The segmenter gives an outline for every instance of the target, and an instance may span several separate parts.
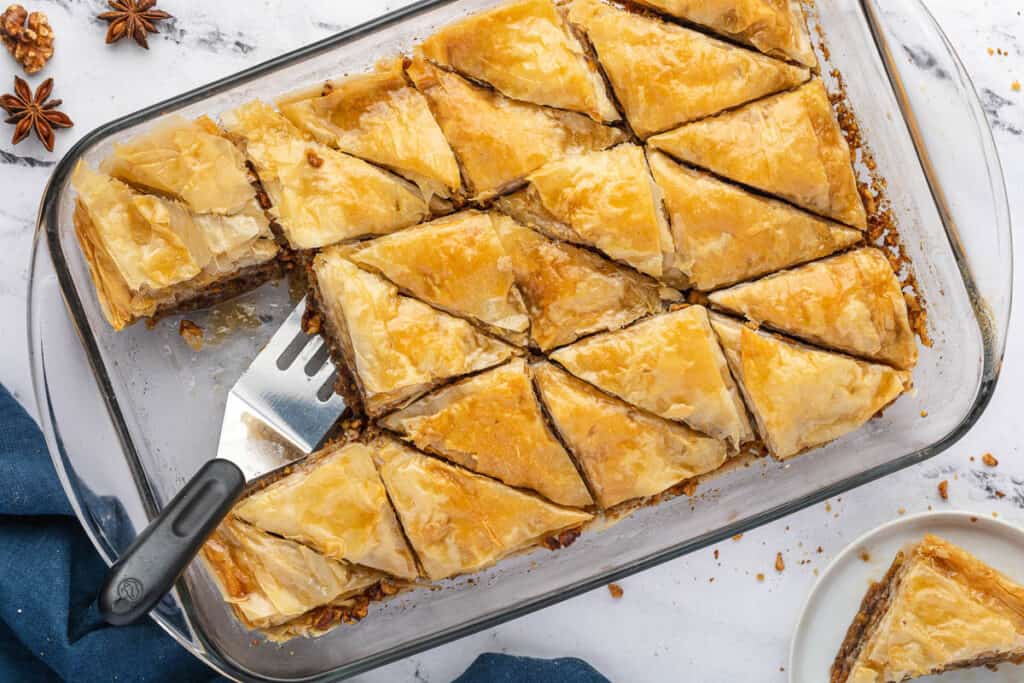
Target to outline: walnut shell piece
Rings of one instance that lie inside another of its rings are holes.
[[[41,70],[54,53],[54,34],[46,15],[41,12],[28,13],[22,5],[12,3],[0,17],[0,37],[10,53],[23,67],[27,74],[33,74]]]

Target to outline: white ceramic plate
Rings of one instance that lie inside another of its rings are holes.
[[[798,621],[791,647],[789,667],[790,683],[823,683],[828,681],[831,665],[870,583],[883,577],[898,550],[907,544],[921,540],[926,533],[932,533],[963,547],[983,561],[1019,581],[1024,582],[1020,569],[1024,564],[1024,530],[993,518],[966,512],[933,512],[898,519],[865,534],[842,551],[827,568],[810,594]],[[940,676],[917,679],[923,683],[1019,683],[1024,680],[1024,666],[1005,664],[996,673],[983,669],[952,672]]]

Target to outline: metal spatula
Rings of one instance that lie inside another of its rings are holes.
[[[216,458],[206,463],[136,539],[109,571],[97,601],[104,618],[113,625],[127,624],[148,613],[170,588],[241,495],[247,483],[294,462],[315,450],[346,408],[344,400],[333,391],[335,372],[324,341],[301,330],[305,299],[294,310],[230,391]],[[267,439],[267,430],[277,438]]]

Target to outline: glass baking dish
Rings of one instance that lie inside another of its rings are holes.
[[[830,48],[825,70],[840,69],[865,140],[876,158],[927,308],[934,347],[924,350],[915,375],[916,390],[858,432],[784,465],[765,458],[715,477],[695,499],[681,497],[644,509],[603,531],[586,534],[570,548],[553,554],[542,550],[510,559],[474,578],[449,581],[440,591],[418,590],[372,607],[368,619],[314,640],[299,639],[280,646],[258,641],[238,624],[200,563],[194,563],[152,616],[185,647],[216,669],[241,680],[321,680],[352,675],[530,612],[737,534],[934,456],[951,446],[976,422],[993,394],[1005,348],[1012,289],[1011,229],[1002,172],[979,100],[964,70],[937,24],[919,1],[817,0],[814,14]],[[41,204],[30,289],[29,334],[32,369],[41,423],[53,458],[73,506],[100,553],[109,562],[215,450],[226,392],[291,307],[286,285],[268,285],[226,306],[188,316],[213,333],[215,343],[196,355],[177,337],[176,320],[165,320],[149,331],[141,324],[115,335],[104,322],[73,232],[69,173],[80,158],[96,164],[118,139],[138,133],[164,114],[217,114],[253,97],[266,99],[327,78],[367,70],[380,58],[402,52],[440,26],[500,0],[426,0],[341,34],[103,126],[84,137],[56,168]]]

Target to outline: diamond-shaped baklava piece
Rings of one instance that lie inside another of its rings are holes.
[[[414,185],[365,161],[332,149],[306,136],[289,121],[263,102],[253,101],[223,115],[222,120],[227,130],[241,140],[246,153],[253,163],[272,204],[270,211],[281,227],[290,245],[296,249],[312,249],[359,237],[387,233],[419,222],[429,214],[427,203]]]
[[[613,259],[623,262],[650,276],[681,286],[686,282],[674,267],[675,249],[658,190],[652,181],[643,149],[634,144],[623,144],[609,150],[596,151],[568,157],[544,166],[527,177],[527,188],[498,199],[497,207],[520,222],[529,225],[554,238],[595,247]]]
[[[438,455],[474,471],[490,476],[514,487],[533,489],[553,502],[568,506],[583,507],[591,505],[593,501],[570,456],[549,429],[531,383],[531,372],[524,360],[516,359],[511,362],[441,389],[382,419],[382,425],[397,432],[421,449]]]
[[[318,253],[313,262],[316,303],[324,318],[324,329],[336,359],[345,363],[359,390],[365,411],[373,417],[403,405],[448,379],[495,366],[515,354],[514,348],[477,330],[468,322],[445,313],[418,300],[400,294],[395,286],[377,274],[362,269],[346,258],[346,247],[335,246]]]
[[[437,67],[422,59],[414,59],[407,71],[414,84],[428,99],[435,116],[457,156],[471,195],[480,201],[515,188],[526,175],[547,163],[566,155],[596,149],[604,149],[625,140],[624,131],[597,123],[585,115],[514,100]]]
[[[355,243],[347,252],[347,257],[361,267],[381,274],[402,291],[455,315],[471,318],[488,330],[516,344],[525,345],[528,337],[529,317],[516,282],[516,272],[492,223],[492,215],[475,211],[467,211],[365,242]]]
[[[236,214],[197,214],[179,201],[137,192],[122,182],[95,171],[80,160],[71,179],[78,196],[74,217],[75,229],[93,279],[104,315],[114,328],[120,330],[137,320],[220,300],[255,287],[280,273],[275,258],[279,252],[266,218],[249,190],[249,199]]]
[[[760,280],[710,294],[710,299],[716,306],[745,315],[751,320],[812,342],[873,360],[888,363],[900,369],[912,369],[917,362],[918,352],[902,288],[886,256],[878,249],[869,247],[805,265],[796,269],[775,274]]]
[[[584,33],[592,44],[631,126],[641,138],[798,85],[810,79],[809,71],[679,26],[617,7],[602,0],[573,0],[568,11],[569,20]]]
[[[662,287],[632,270],[610,262],[586,250],[553,240],[502,215],[495,215],[494,223],[515,271],[517,284],[523,295],[531,321],[531,337],[540,350],[548,350],[571,342],[589,333],[622,327],[641,317],[662,310],[663,297],[670,300],[680,298],[679,292]]]
[[[684,426],[645,412],[603,392],[546,362],[539,362],[533,366],[535,381],[542,399],[555,427],[580,464],[601,507],[606,509],[628,500],[656,495],[683,481],[715,470],[725,462],[728,452],[725,442],[702,435]]]
[[[799,210],[783,202],[766,198],[721,181],[708,174],[682,166],[660,152],[652,152],[649,157],[654,177],[661,190],[669,217],[677,253],[677,265],[689,278],[695,288],[706,291],[823,257],[862,241],[865,237],[862,232]]]
[[[361,443],[350,443],[321,453],[305,466],[246,498],[234,510],[235,515],[258,528],[308,545],[330,558],[355,563],[407,579],[414,579],[418,574],[413,557],[406,544],[373,461],[371,448]]]
[[[380,572],[328,558],[304,545],[272,535],[236,519],[227,518],[203,546],[202,554],[224,598],[247,627],[265,630],[270,638],[284,640],[297,635],[316,635],[334,625],[334,621],[321,625],[317,616],[318,609],[332,606],[341,607],[350,599],[377,584],[384,576]]]
[[[568,30],[551,0],[519,0],[488,11],[475,14],[459,22],[445,26],[424,41],[417,49],[418,54],[439,65],[451,68],[475,80],[486,82],[510,98],[585,114],[598,121],[617,121],[619,116],[605,89],[603,79],[595,66],[590,63],[577,39]]]
[[[517,490],[497,481],[419,453],[395,441],[389,439],[376,442],[375,453],[382,478],[409,540],[415,550],[428,577],[435,580],[483,569],[510,554],[534,545],[546,538],[579,526],[593,518],[589,513],[552,504],[535,495]]]
[[[625,329],[590,337],[553,353],[551,358],[578,377],[615,396],[666,419],[686,422],[689,426],[713,437],[726,441],[734,448],[752,439],[753,433],[743,404],[729,371],[725,356],[709,323],[707,310],[700,306],[691,306],[645,320]]]
[[[809,347],[761,332],[756,332],[738,321],[715,314],[711,321],[758,426],[760,434],[774,457],[785,460],[814,447],[828,443],[859,428],[911,387],[911,373],[895,370],[887,365],[873,364],[835,353]]]
[[[414,182],[425,197],[451,197],[460,191],[461,179],[457,161],[439,126],[433,118],[426,98],[406,82],[402,60],[393,60],[382,65],[374,72],[328,83],[314,92],[277,101],[281,112],[293,123],[323,144],[388,168]]]
[[[796,0],[633,0],[680,19],[707,27],[720,34],[742,43],[751,45],[768,54],[790,59],[814,68],[817,64],[800,1]]]
[[[825,87],[818,78],[796,90],[776,95],[710,118],[685,125],[675,130],[652,137],[650,144],[674,157],[771,194],[777,195],[809,210],[860,229],[866,229],[867,217],[854,174],[850,149],[836,119]]]

